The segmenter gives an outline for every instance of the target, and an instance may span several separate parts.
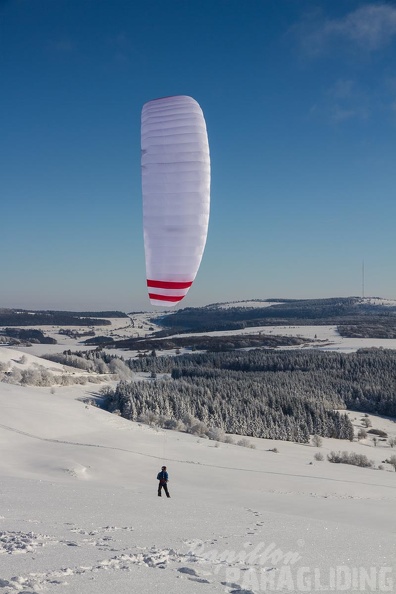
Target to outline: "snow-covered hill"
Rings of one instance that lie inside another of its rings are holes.
[[[164,431],[138,425],[77,400],[92,395],[92,389],[80,386],[65,388],[33,388],[0,384],[0,502],[0,592],[5,594],[43,592],[72,594],[151,593],[165,590],[177,594],[225,592],[239,593],[319,591],[319,584],[337,592],[382,591],[394,580],[396,473],[389,466],[382,471],[314,461],[314,453],[342,449],[364,452],[378,464],[393,451],[388,447],[325,440],[321,448],[290,443],[251,439],[257,449],[209,441],[185,434]],[[170,474],[171,500],[156,497],[156,474],[165,462]],[[394,422],[382,419],[381,427],[396,434]]]
[[[43,386],[64,385],[94,383],[98,383],[112,380],[111,375],[101,375],[69,365],[63,365],[32,354],[32,350],[27,347],[25,353],[21,350],[7,347],[0,347],[0,390],[3,383]]]

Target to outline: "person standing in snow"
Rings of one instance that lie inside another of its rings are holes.
[[[169,498],[170,496],[167,485],[169,479],[168,477],[168,473],[166,469],[166,466],[162,466],[162,468],[160,472],[159,472],[157,476],[157,480],[159,480],[158,491],[158,496],[161,496],[161,491],[163,487],[167,497]]]

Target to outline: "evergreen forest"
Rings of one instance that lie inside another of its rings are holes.
[[[132,371],[149,373],[150,381],[121,381],[108,396],[104,407],[133,421],[153,414],[159,419],[182,423],[192,417],[207,427],[216,427],[228,433],[308,443],[311,434],[353,440],[353,426],[342,410],[349,409],[396,417],[396,351],[372,348],[348,354],[313,350],[247,350],[243,351],[194,353],[175,356],[156,356],[156,352],[126,362]]]

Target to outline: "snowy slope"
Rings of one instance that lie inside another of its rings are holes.
[[[178,594],[225,592],[240,593],[318,591],[318,585],[335,585],[332,591],[353,592],[361,582],[367,591],[382,591],[395,577],[395,533],[396,473],[390,469],[374,470],[312,461],[317,447],[253,439],[256,449],[216,443],[179,433],[160,431],[133,423],[76,400],[92,394],[92,388],[79,387],[61,388],[30,388],[0,384],[0,502],[0,594],[44,592],[72,594],[151,593],[164,590]],[[391,448],[324,440],[323,453],[344,448],[362,452],[379,462],[392,452]],[[171,499],[157,498],[155,476],[165,460],[169,468]],[[396,434],[394,422],[381,419],[389,434]],[[277,446],[279,453],[267,451]]]
[[[6,347],[0,347],[0,362],[5,366],[8,371],[14,368],[21,370],[44,368],[52,373],[56,375],[62,375],[65,373],[71,373],[75,372],[81,375],[85,373],[80,370],[69,366],[66,367],[58,363],[47,360],[39,356],[33,355],[30,350],[23,351],[18,349]],[[48,345],[39,345],[42,346],[46,346],[48,349]]]

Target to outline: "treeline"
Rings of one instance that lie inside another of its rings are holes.
[[[71,337],[69,338],[77,339],[83,337],[90,337],[95,336],[95,332],[92,330],[85,331],[81,332],[70,329],[60,329],[59,332],[60,335],[65,335]]]
[[[157,356],[154,350],[150,355],[124,361],[125,365],[133,372],[146,372],[151,379],[143,381],[121,382],[114,390],[109,392],[105,408],[133,421],[154,416],[165,426],[185,424],[187,416],[196,419],[208,428],[215,427],[228,433],[301,442],[307,442],[312,434],[343,439],[353,439],[353,427],[346,415],[335,411],[342,409],[349,409],[396,417],[396,351],[377,349],[366,349],[353,353],[322,352],[313,350],[295,351],[251,350],[247,351],[194,353],[177,356]],[[109,355],[100,351],[78,353],[80,359],[103,361],[108,365],[111,359]],[[70,361],[57,359],[61,363],[76,364]]]
[[[370,320],[370,323],[363,321],[358,324],[347,324],[338,326],[337,330],[342,337],[353,338],[373,338],[396,339],[396,316],[388,317],[384,320],[381,318],[377,320]]]
[[[0,362],[0,382],[41,387],[59,386],[68,386],[77,384],[84,385],[89,382],[97,384],[101,382],[100,376],[96,375],[82,375],[66,373],[62,374],[56,374],[42,366],[35,368],[20,369],[14,366],[10,370],[8,365]]]
[[[226,336],[196,336],[182,337],[174,336],[160,340],[151,338],[139,338],[125,339],[117,341],[103,337],[97,337],[85,341],[85,344],[106,344],[110,347],[132,350],[136,349],[143,350],[165,350],[183,348],[190,348],[194,350],[225,351],[247,348],[271,348],[289,346],[294,346],[311,343],[310,339],[288,336],[282,336],[265,334],[265,332],[259,332],[256,334],[250,334]]]
[[[83,311],[79,312],[55,311],[51,311],[48,313],[67,315],[71,315],[80,317],[101,318],[119,319],[120,318],[128,318],[128,315],[126,313],[119,311],[106,310],[104,311]]]
[[[134,371],[141,371],[172,374],[172,378],[227,376],[227,374],[255,374],[262,385],[274,389],[274,383],[286,388],[289,394],[303,394],[313,400],[324,398],[332,408],[345,408],[389,416],[396,417],[396,351],[372,348],[359,350],[355,353],[343,353],[311,350],[279,351],[253,350],[228,353],[202,353],[181,355],[177,357],[144,357],[132,360],[128,363]]]
[[[87,372],[102,374],[111,374],[117,376],[117,379],[132,379],[134,374],[130,366],[122,358],[115,355],[109,355],[104,352],[94,351],[72,352],[70,349],[61,353],[55,353],[43,355],[43,358],[60,364],[83,370]]]
[[[4,330],[0,330],[0,334],[7,337],[15,339],[18,341],[31,343],[50,344],[55,344],[58,342],[56,340],[50,337],[44,335],[44,333],[39,330],[33,329],[28,330],[24,329],[14,328],[5,328]]]
[[[112,411],[118,411],[124,417],[135,421],[152,413],[159,416],[183,422],[189,414],[208,427],[218,427],[228,433],[257,437],[308,443],[310,434],[314,434],[343,439],[353,439],[353,428],[347,416],[331,409],[326,395],[314,400],[284,381],[278,381],[263,383],[260,377],[235,372],[227,374],[218,372],[210,377],[185,375],[179,379],[169,379],[130,383],[121,382],[107,400],[106,409]],[[338,407],[340,403],[335,401],[333,405]]]
[[[109,325],[112,323],[107,319],[101,318],[114,318],[129,317],[121,312],[75,312],[53,311],[34,311],[20,310],[0,309],[0,326],[42,326],[46,325],[69,326],[78,326]]]

